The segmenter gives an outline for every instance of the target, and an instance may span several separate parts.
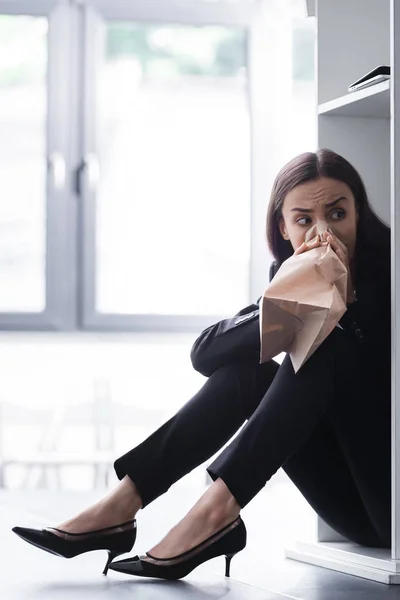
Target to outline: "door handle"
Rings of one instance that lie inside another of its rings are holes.
[[[52,181],[53,185],[56,190],[61,190],[65,188],[66,178],[66,164],[65,159],[62,153],[58,152],[54,152],[48,156],[48,168]]]
[[[95,153],[87,153],[83,159],[82,164],[82,172],[85,178],[86,178],[87,186],[90,192],[96,192],[99,184],[100,178],[100,165],[98,157]]]

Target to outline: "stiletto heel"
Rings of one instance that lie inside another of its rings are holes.
[[[190,550],[171,558],[157,558],[148,553],[144,555],[132,557],[111,563],[110,569],[118,572],[145,577],[159,578],[172,580],[179,579],[186,576],[195,568],[201,564],[217,556],[226,555],[226,567],[225,576],[230,577],[230,564],[232,557],[246,547],[246,528],[240,516],[232,522]]]
[[[103,575],[107,575],[107,574],[109,567],[109,566],[113,559],[121,555],[123,553],[119,552],[113,551],[108,550],[108,558],[104,569],[102,573]]]
[[[225,577],[230,577],[230,564],[232,559],[234,555],[235,554],[230,554],[232,555],[226,555],[226,564],[225,573]]]
[[[122,554],[129,552],[132,548],[136,539],[136,519],[130,521],[102,529],[89,531],[77,534],[50,527],[42,529],[32,529],[20,527],[15,527],[11,530],[27,542],[47,552],[67,558],[71,558],[83,553],[95,550],[107,550],[109,555],[102,575],[107,575],[110,564],[113,559]]]

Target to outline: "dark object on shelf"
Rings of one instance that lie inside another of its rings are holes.
[[[354,82],[348,87],[348,92],[356,91],[364,88],[370,86],[374,85],[390,78],[390,66],[379,65],[371,71]]]

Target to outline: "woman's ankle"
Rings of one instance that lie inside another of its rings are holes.
[[[203,495],[199,500],[197,504],[194,508],[197,506],[216,527],[222,527],[226,524],[231,522],[239,516],[241,509],[235,498],[221,479],[217,479],[207,491]]]
[[[100,501],[100,505],[105,508],[112,510],[118,514],[133,520],[142,506],[141,498],[136,486],[132,480],[126,475],[115,488],[106,496]]]
[[[121,482],[120,494],[119,498],[122,506],[123,504],[127,509],[127,510],[131,509],[133,515],[135,516],[138,511],[142,508],[142,501],[138,490],[135,484],[131,478],[127,474]]]

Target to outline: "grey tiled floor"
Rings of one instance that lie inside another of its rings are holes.
[[[201,566],[180,582],[165,582],[139,579],[112,572],[106,577],[100,575],[106,558],[106,552],[95,552],[67,560],[43,552],[23,542],[10,531],[13,525],[37,527],[55,525],[99,499],[105,492],[73,492],[65,493],[34,491],[0,491],[0,598],[7,600],[68,599],[73,597],[84,600],[100,596],[105,599],[131,597],[135,592],[135,600],[192,598],[196,600],[219,598],[230,600],[276,600],[287,597],[305,600],[338,600],[351,599],[374,600],[400,598],[400,586],[391,586],[286,559],[283,548],[298,539],[314,540],[316,516],[295,487],[278,474],[267,486],[241,513],[248,530],[247,548],[233,559],[231,567],[231,580],[223,578],[224,558],[217,558]],[[134,550],[135,555],[149,549],[186,513],[202,492],[178,484],[138,515],[138,535]]]

